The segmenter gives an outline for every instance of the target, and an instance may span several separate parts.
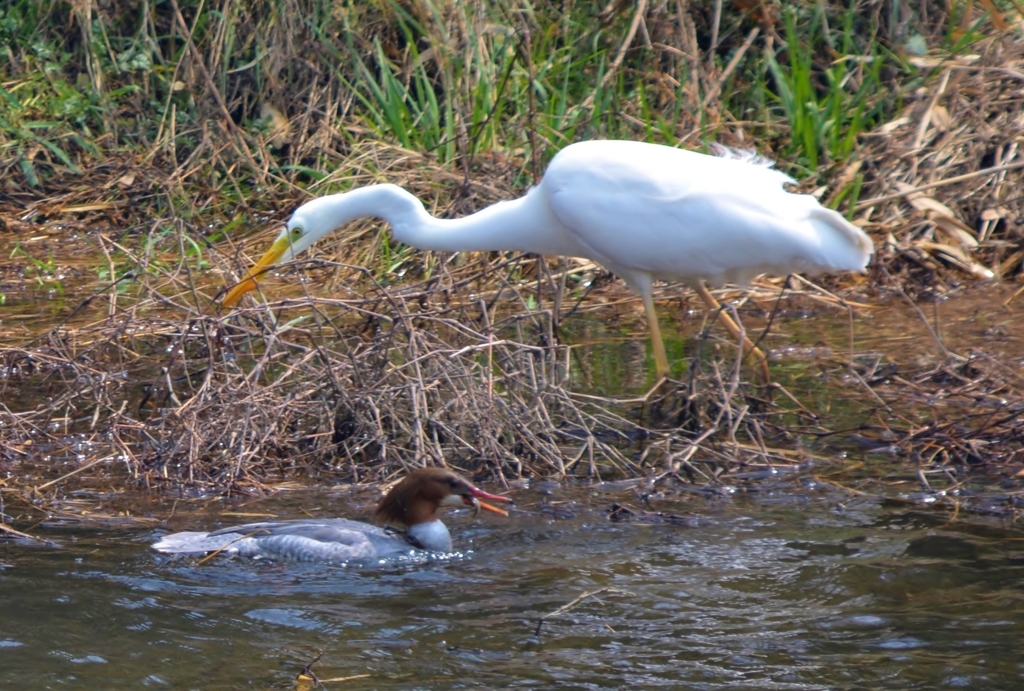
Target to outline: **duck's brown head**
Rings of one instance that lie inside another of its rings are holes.
[[[416,469],[395,485],[378,503],[374,515],[378,522],[405,530],[414,525],[438,520],[438,511],[441,506],[464,507],[487,510],[502,515],[509,515],[504,510],[486,503],[483,499],[499,502],[510,502],[509,498],[484,492],[451,471],[437,468]]]

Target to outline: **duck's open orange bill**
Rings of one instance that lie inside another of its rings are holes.
[[[508,516],[508,512],[502,509],[485,502],[484,499],[497,502],[512,502],[510,498],[504,496],[492,494],[472,486],[472,496],[476,504],[483,509],[502,516]]]
[[[509,513],[505,510],[487,503],[483,501],[477,500],[478,506],[482,509],[486,510],[499,515],[507,517]]]

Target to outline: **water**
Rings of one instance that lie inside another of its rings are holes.
[[[756,499],[689,499],[656,507],[688,515],[683,525],[608,522],[604,510],[614,501],[632,501],[631,495],[555,489],[553,494],[517,492],[519,508],[511,517],[452,515],[448,521],[463,556],[414,566],[325,567],[233,561],[173,561],[151,552],[147,545],[163,531],[151,528],[37,528],[65,546],[59,549],[10,544],[0,549],[0,689],[191,689],[294,688],[295,674],[322,652],[314,671],[322,679],[367,675],[326,688],[363,689],[539,688],[580,689],[655,688],[720,689],[1013,689],[1024,683],[1024,543],[1020,532],[1000,525],[900,509],[816,491],[766,492]],[[337,496],[301,492],[299,499],[263,501],[240,509],[300,517],[299,505],[366,509],[365,501],[339,502]],[[538,620],[587,592],[612,588],[547,621],[536,636]],[[182,516],[179,504],[173,529],[229,522],[214,516]]]

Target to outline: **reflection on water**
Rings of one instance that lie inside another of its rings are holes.
[[[513,519],[452,517],[450,523],[463,557],[411,567],[322,567],[223,561],[200,564],[165,559],[147,549],[157,530],[52,530],[65,547],[59,550],[13,545],[0,548],[0,688],[173,689],[290,688],[295,674],[322,651],[321,678],[369,675],[334,687],[348,689],[535,688],[867,689],[1018,688],[1024,678],[1024,654],[1019,653],[1024,627],[1024,545],[1017,534],[990,524],[945,523],[936,515],[892,512],[873,503],[840,505],[839,497],[741,501],[692,500],[686,506],[660,507],[697,513],[699,527],[609,523],[601,510],[617,498],[583,496],[574,517],[556,521],[538,510],[539,495],[523,492]],[[540,617],[599,587],[615,589],[545,622],[540,637],[534,635]],[[267,500],[259,508],[300,515],[294,508]]]
[[[920,301],[916,307],[896,298],[868,300],[866,307],[857,309],[852,316],[843,309],[797,298],[777,304],[777,297],[765,297],[746,303],[741,319],[748,332],[769,354],[773,378],[785,383],[794,378],[809,379],[824,369],[834,369],[854,358],[866,363],[899,363],[905,366],[940,362],[946,351],[966,356],[979,351],[1016,370],[1024,357],[1024,330],[1018,327],[1024,315],[1024,296],[1014,299],[1012,290],[993,284],[945,298]],[[597,314],[578,314],[563,324],[567,342],[575,344],[577,384],[587,392],[613,395],[645,392],[652,384],[653,361],[646,331],[630,318],[631,313],[606,310]],[[733,345],[720,327],[706,332],[708,314],[700,309],[680,313],[666,304],[661,311],[666,349],[676,377],[685,377],[686,363],[714,351],[730,353]],[[777,306],[779,310],[768,328],[770,311]]]

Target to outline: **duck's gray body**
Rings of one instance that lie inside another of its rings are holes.
[[[225,554],[256,558],[266,558],[305,562],[347,562],[385,558],[422,549],[445,552],[451,551],[451,539],[447,529],[440,521],[413,526],[407,534],[385,529],[362,522],[340,519],[304,519],[289,521],[258,522],[207,532],[179,532],[165,537],[152,546],[158,551],[171,554],[202,554],[219,551]]]

